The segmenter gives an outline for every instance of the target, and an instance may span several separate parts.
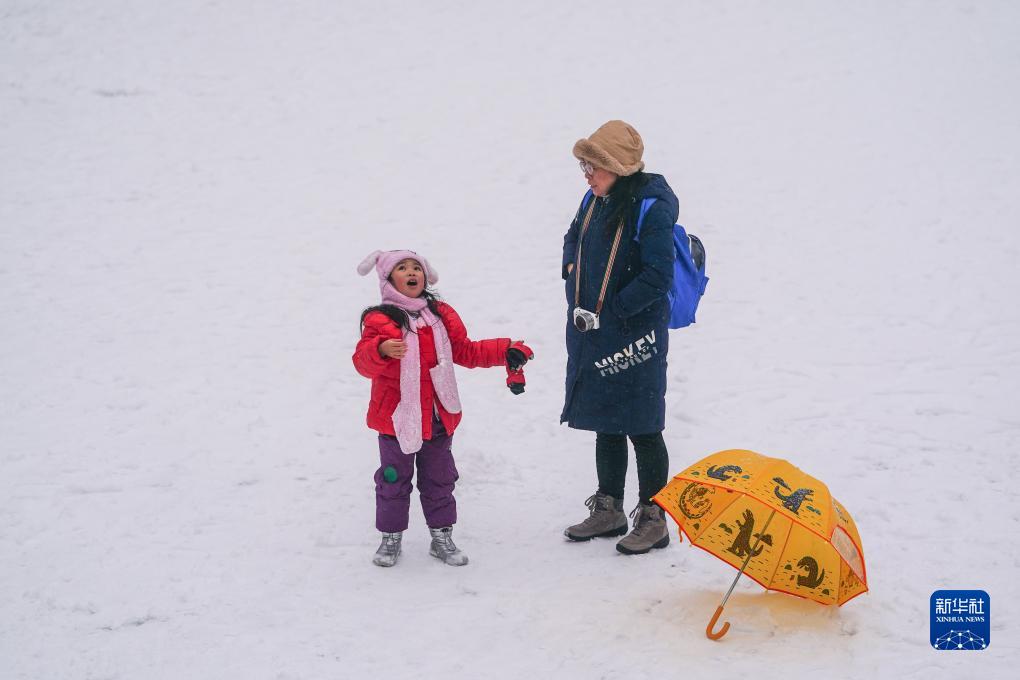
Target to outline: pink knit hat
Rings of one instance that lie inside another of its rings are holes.
[[[390,274],[399,262],[405,259],[413,259],[421,265],[429,285],[435,285],[438,281],[438,273],[428,262],[425,258],[413,251],[404,250],[381,251],[377,250],[370,254],[358,265],[357,270],[360,275],[364,276],[368,274],[374,266],[379,278],[381,287],[387,283]]]

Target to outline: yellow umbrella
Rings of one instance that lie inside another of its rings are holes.
[[[792,594],[826,604],[841,605],[868,590],[865,565],[859,533],[849,512],[831,495],[826,485],[784,460],[767,457],[749,450],[729,450],[712,454],[679,473],[653,498],[676,522],[692,543],[741,570],[705,630],[710,639],[720,639],[729,629],[728,621],[718,632],[713,630],[741,574],[745,573],[767,589]]]

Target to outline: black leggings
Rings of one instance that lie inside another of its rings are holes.
[[[651,504],[651,498],[666,485],[668,473],[668,454],[661,432],[652,434],[636,435],[629,435],[635,450],[639,483],[639,496],[642,504]],[[627,435],[596,433],[596,464],[600,492],[623,500],[628,460]]]

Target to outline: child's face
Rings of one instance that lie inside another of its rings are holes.
[[[424,272],[418,261],[408,258],[399,262],[392,271],[389,278],[398,292],[408,297],[418,297],[424,292],[426,283]]]

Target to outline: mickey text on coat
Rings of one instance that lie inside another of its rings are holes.
[[[656,345],[655,330],[611,355],[595,362],[595,368],[599,370],[600,376],[617,373],[630,367],[651,359],[653,355],[659,354]]]

